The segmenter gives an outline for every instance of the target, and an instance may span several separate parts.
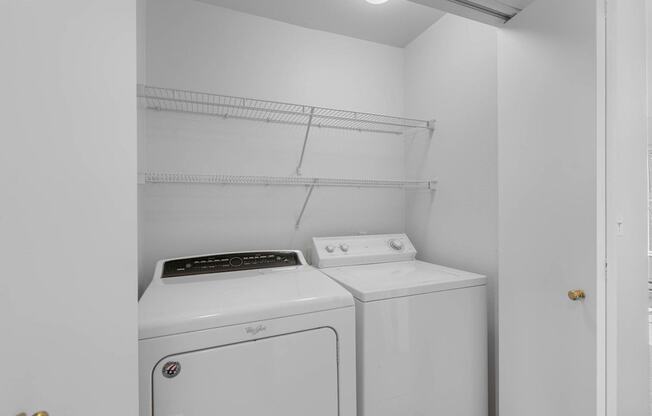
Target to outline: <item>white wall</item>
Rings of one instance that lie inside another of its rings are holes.
[[[648,128],[650,128],[650,121],[652,118],[652,1],[648,0],[645,1],[646,9],[646,59],[647,71],[646,75],[647,79],[647,106]],[[648,133],[648,140],[652,145],[652,135]]]
[[[646,62],[645,1],[616,1],[608,3],[607,36],[607,94],[608,98],[607,115],[607,248],[608,270],[607,291],[608,301],[607,310],[610,318],[607,324],[610,382],[608,386],[610,415],[647,416],[649,395],[648,367],[647,270],[647,211]]]
[[[646,2],[646,29],[647,33],[646,37],[647,41],[647,58],[646,62],[647,66],[647,125],[648,147],[652,149],[652,2],[648,0]],[[652,256],[648,256],[648,280],[652,282]],[[648,224],[648,233],[652,233],[652,224]],[[650,307],[652,307],[652,293],[650,299]],[[648,177],[648,182],[652,179]],[[648,190],[650,186],[650,183],[648,183]],[[648,247],[649,250],[652,247]]]
[[[488,275],[489,285],[490,388],[492,400],[495,392],[496,330],[496,298],[498,271],[497,246],[497,194],[497,84],[496,29],[452,15],[446,15],[406,48],[405,84],[406,116],[429,118],[435,115],[437,119],[436,130],[432,139],[418,137],[408,143],[406,158],[407,176],[417,178],[438,177],[440,181],[434,196],[410,193],[407,198],[406,229],[419,252],[420,259]],[[490,409],[494,410],[495,404],[490,402]]]
[[[147,3],[146,60],[145,82],[152,85],[399,115],[403,113],[403,50],[323,32],[306,29],[189,0],[160,0]],[[155,261],[162,258],[220,251],[271,248],[290,248],[307,249],[312,235],[400,232],[404,230],[404,193],[400,190],[316,189],[306,211],[303,224],[298,231],[293,228],[307,190],[302,188],[193,186],[179,185],[142,185],[140,189],[141,233],[140,293],[151,279]],[[294,174],[304,135],[302,128],[148,111],[142,124],[140,171],[286,176]],[[402,179],[404,172],[404,139],[398,136],[314,129],[308,146],[303,172],[305,176]]]
[[[136,102],[134,97],[136,77],[136,5],[130,0],[85,0],[37,1],[8,0],[0,4],[0,49],[2,56],[0,83],[0,122],[2,126],[0,160],[0,264],[0,354],[3,358],[3,375],[0,379],[0,415],[12,415],[47,410],[52,415],[137,415],[137,298],[135,293],[137,268],[136,221]]]

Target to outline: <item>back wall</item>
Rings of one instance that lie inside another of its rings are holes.
[[[146,29],[140,33],[140,82],[150,85],[395,115],[403,114],[404,50],[291,25],[189,0],[158,0],[140,4],[146,19]],[[140,241],[139,290],[140,295],[151,279],[156,261],[164,258],[227,251],[266,249],[308,249],[310,237],[347,234],[404,232],[404,196],[403,190],[322,188],[315,189],[300,228],[295,230],[295,223],[307,192],[304,188],[224,186],[218,185],[149,185],[140,185],[139,200]],[[216,174],[294,176],[305,132],[305,128],[210,118],[203,116],[141,110],[139,117],[139,171]],[[393,135],[312,129],[302,173],[306,176],[382,179],[403,179],[405,138]]]

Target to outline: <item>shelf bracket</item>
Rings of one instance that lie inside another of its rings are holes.
[[[311,107],[308,121],[305,135],[302,149],[298,165],[296,169],[297,176],[301,176],[301,170],[305,154],[307,144],[312,124],[315,108],[316,107]]]
[[[301,221],[304,215],[307,206],[315,187],[315,184],[311,185],[310,186],[304,202],[297,220],[295,224],[295,229],[299,229]]]

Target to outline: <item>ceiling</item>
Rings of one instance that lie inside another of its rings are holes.
[[[503,25],[535,0],[408,0],[410,1],[419,4],[474,20],[499,27],[503,27]]]
[[[513,7],[520,9],[524,9],[535,0],[498,0],[499,2],[507,5]]]
[[[198,0],[202,2],[223,7],[308,28],[320,30],[393,46],[404,47],[444,15],[444,12],[406,0],[391,0],[381,5],[372,5],[363,0]]]

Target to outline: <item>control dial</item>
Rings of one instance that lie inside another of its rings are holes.
[[[336,247],[332,245],[327,245],[325,248],[328,253],[332,253],[334,252]]]
[[[343,243],[341,244],[340,245],[340,249],[344,252],[348,252],[350,247],[349,244]]]
[[[238,267],[242,265],[243,263],[243,259],[239,257],[234,257],[229,260],[229,264],[234,267]]]
[[[404,244],[401,240],[395,239],[393,239],[389,241],[389,243],[390,247],[395,250],[400,251],[404,249]]]

